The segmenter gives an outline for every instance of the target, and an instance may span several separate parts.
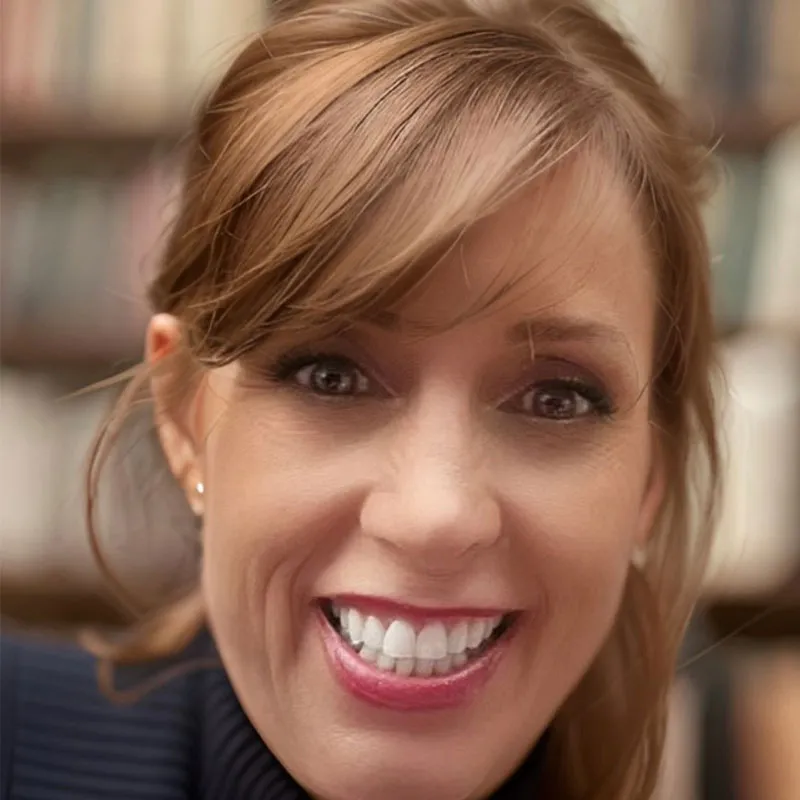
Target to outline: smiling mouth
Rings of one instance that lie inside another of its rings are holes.
[[[430,678],[450,675],[465,670],[488,653],[510,632],[519,615],[517,611],[493,616],[468,617],[427,621],[423,624],[415,623],[398,616],[370,614],[357,608],[338,605],[329,600],[321,600],[319,605],[329,625],[346,645],[365,663],[384,672],[404,677]]]

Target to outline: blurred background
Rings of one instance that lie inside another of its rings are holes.
[[[92,558],[85,530],[82,491],[86,453],[114,388],[74,398],[72,392],[137,362],[146,314],[141,291],[156,261],[174,204],[181,144],[191,113],[242,41],[269,18],[269,0],[2,0],[0,99],[0,460],[3,623],[67,632],[84,623],[115,625],[123,621]],[[705,213],[714,256],[715,304],[725,381],[719,385],[727,486],[714,563],[675,687],[670,745],[662,790],[662,800],[798,800],[800,793],[800,0],[607,0],[600,7],[628,30],[652,68],[683,101],[721,164],[721,182]],[[172,510],[154,527],[144,491],[133,513],[123,497],[113,496],[102,512],[116,570],[130,588],[156,596],[192,568],[191,546],[171,533]],[[143,486],[155,480],[150,463],[129,458],[122,466]],[[116,530],[123,508],[127,525]]]

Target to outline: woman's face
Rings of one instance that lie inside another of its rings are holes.
[[[307,791],[326,800],[413,798],[443,800],[486,796],[523,760],[597,653],[615,619],[634,546],[648,533],[660,499],[648,410],[655,306],[653,269],[627,193],[608,178],[589,191],[586,164],[524,194],[470,231],[415,296],[391,318],[297,350],[273,341],[255,357],[208,374],[195,406],[192,475],[205,484],[203,588],[211,625],[229,675],[246,713],[271,749]],[[520,278],[510,297],[445,332],[419,336],[418,324],[443,324],[486,297],[508,277]],[[155,318],[150,341],[166,330],[164,318]],[[164,437],[174,465],[175,439]]]

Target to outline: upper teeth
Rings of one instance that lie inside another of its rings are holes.
[[[339,618],[342,635],[356,647],[361,646],[360,655],[368,661],[377,663],[380,668],[399,672],[408,675],[413,671],[421,675],[429,675],[434,671],[441,673],[465,664],[467,650],[478,648],[494,631],[502,620],[502,615],[489,618],[455,620],[446,624],[440,621],[428,622],[418,630],[409,622],[400,618],[382,620],[375,616],[365,615],[355,608],[334,608],[334,614]]]

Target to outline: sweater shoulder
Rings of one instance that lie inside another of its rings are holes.
[[[190,685],[187,678],[178,678],[125,706],[111,701],[98,689],[95,658],[73,645],[5,636],[0,642],[0,799],[32,796],[50,798],[82,797],[88,800],[112,797],[128,800],[178,800],[185,797],[191,769],[193,726]]]

